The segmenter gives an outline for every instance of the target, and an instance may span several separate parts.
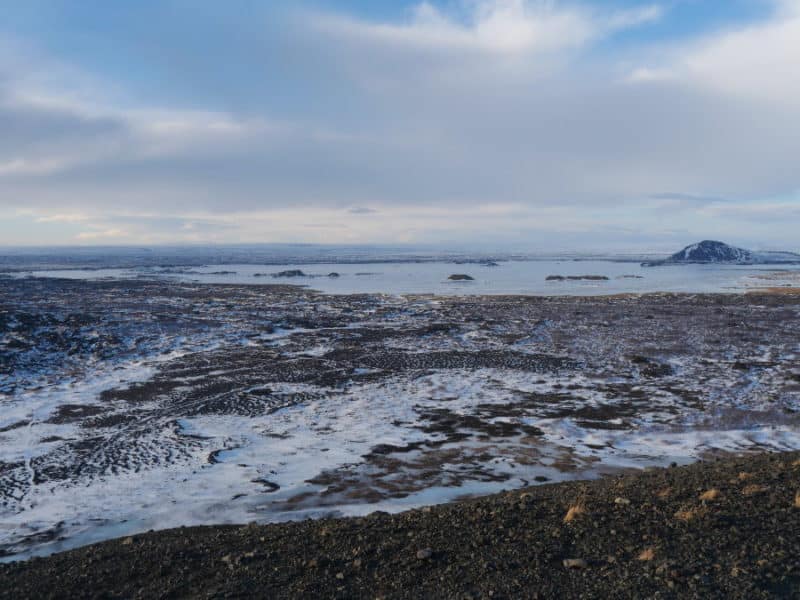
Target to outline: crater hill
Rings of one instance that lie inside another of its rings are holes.
[[[800,254],[789,252],[758,252],[729,245],[719,241],[705,240],[686,247],[680,251],[663,260],[644,262],[641,266],[655,266],[689,264],[736,264],[743,265],[766,264],[800,264]]]

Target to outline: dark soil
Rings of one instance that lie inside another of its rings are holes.
[[[378,512],[364,518],[310,520],[285,524],[188,528],[138,535],[48,557],[0,566],[0,597],[171,598],[197,597],[340,598],[800,598],[800,489],[800,452],[733,458],[582,482],[549,485],[393,515]],[[568,523],[563,522],[570,507],[581,504],[585,511]]]

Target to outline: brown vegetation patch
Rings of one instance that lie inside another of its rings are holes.
[[[769,287],[765,288],[758,288],[746,291],[747,294],[755,294],[753,293],[776,295],[800,295],[800,288],[794,287]]]
[[[742,495],[749,496],[754,495],[766,492],[769,488],[765,486],[757,484],[751,484],[742,489]]]
[[[708,511],[708,509],[704,507],[688,507],[680,510],[675,513],[675,518],[681,521],[687,522],[687,523],[706,515]]]
[[[570,506],[563,520],[564,523],[570,523],[586,513],[587,512],[585,504],[581,501]]]
[[[652,561],[655,557],[655,549],[651,547],[644,550],[637,556],[637,560],[642,561]]]

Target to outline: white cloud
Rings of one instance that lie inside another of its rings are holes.
[[[668,81],[675,78],[675,74],[668,69],[664,68],[636,67],[628,75],[627,80],[633,83],[661,82]]]
[[[451,51],[473,51],[509,54],[538,51],[554,51],[579,47],[619,30],[638,26],[658,20],[663,16],[663,8],[658,5],[650,5],[630,10],[604,14],[582,7],[526,0],[479,0],[464,6],[467,15],[460,20],[425,2],[415,7],[411,23],[399,24],[370,23],[340,16],[318,16],[314,18],[317,27],[343,37],[354,37],[378,43]]]
[[[644,82],[675,79],[699,88],[710,89],[719,93],[778,104],[800,107],[800,10],[800,1],[778,1],[778,8],[772,17],[765,21],[710,35],[667,51],[659,65],[642,65],[634,68],[630,76],[631,80]]]
[[[103,239],[105,240],[114,239],[118,240],[130,236],[127,232],[117,229],[107,229],[109,230],[93,231],[89,231],[78,233],[75,238],[82,241]]]
[[[702,212],[707,216],[747,220],[756,219],[769,221],[800,218],[800,194],[796,198],[784,201],[771,199],[733,204],[727,204],[715,203],[703,208]]]
[[[33,216],[37,223],[83,223],[91,220],[90,215],[80,214],[49,214],[37,216],[35,211],[19,211],[18,215]]]
[[[790,18],[724,35],[704,45],[696,52],[687,57],[686,65],[689,72],[700,82],[734,93],[781,103],[788,102],[800,107],[800,19],[799,15]]]
[[[49,174],[65,168],[69,165],[69,161],[65,158],[58,158],[53,157],[49,158],[32,159],[22,158],[16,158],[0,162],[0,177],[18,175],[30,175]]]

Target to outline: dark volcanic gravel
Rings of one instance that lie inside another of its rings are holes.
[[[800,452],[725,459],[677,468],[658,469],[594,481],[549,485],[393,515],[377,513],[364,518],[316,520],[263,526],[231,526],[176,529],[116,540],[41,559],[0,566],[0,598],[40,597],[153,597],[456,598],[800,598],[800,470]],[[570,506],[584,508],[571,522],[563,522]]]

